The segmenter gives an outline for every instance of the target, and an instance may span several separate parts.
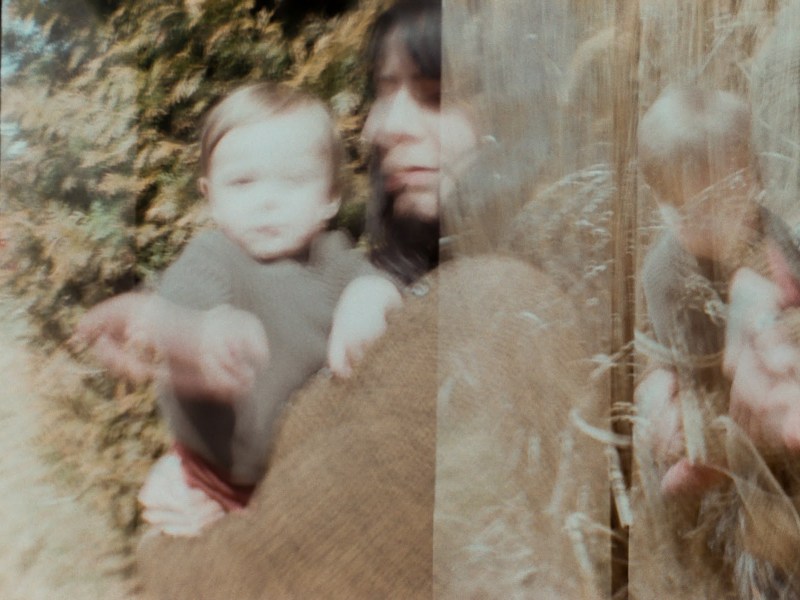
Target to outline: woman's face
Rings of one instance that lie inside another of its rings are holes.
[[[456,108],[445,108],[440,106],[440,80],[424,77],[410,56],[396,30],[386,37],[382,54],[382,62],[376,70],[376,99],[369,113],[364,129],[364,137],[377,151],[386,193],[394,198],[394,216],[411,216],[427,221],[438,219],[441,175],[462,155],[476,144],[474,128],[464,111]]]

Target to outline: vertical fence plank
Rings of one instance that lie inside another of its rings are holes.
[[[613,200],[613,227],[614,253],[611,301],[612,327],[611,335],[612,355],[618,357],[610,380],[611,415],[615,415],[617,406],[633,402],[633,374],[632,345],[635,323],[635,246],[637,218],[635,155],[638,117],[638,71],[640,24],[638,0],[618,0],[615,9],[616,42],[614,47],[613,76],[613,169],[615,180],[615,194]],[[621,522],[616,505],[612,504],[612,525],[617,535],[612,542],[612,595],[616,598],[627,597],[627,572],[628,530]],[[631,456],[629,451],[620,449],[622,468],[628,482],[630,482]],[[614,420],[611,425],[616,432],[629,436],[630,428],[625,422]]]

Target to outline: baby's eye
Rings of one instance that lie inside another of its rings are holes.
[[[313,178],[313,173],[309,172],[301,172],[288,172],[283,175],[283,180],[290,184],[301,184],[306,182]]]
[[[254,178],[250,176],[240,176],[231,179],[228,183],[232,186],[239,187],[248,185],[254,182]]]

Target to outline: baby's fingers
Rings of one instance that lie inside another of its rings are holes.
[[[365,354],[366,348],[368,344],[361,342],[363,343],[353,344],[347,348],[347,357],[348,365],[351,371],[354,366],[361,362]]]
[[[686,458],[682,458],[668,469],[661,482],[662,493],[666,496],[678,497],[689,495],[698,495],[722,483],[726,476],[719,470],[701,464],[693,464]]]
[[[328,364],[332,372],[337,376],[343,378],[348,378],[352,373],[352,367],[349,360],[347,349],[344,344],[332,337],[328,347]]]
[[[124,377],[136,384],[144,383],[156,375],[157,367],[153,362],[146,360],[137,352],[128,346],[120,343],[118,340],[102,334],[95,341],[92,347],[92,354],[110,371],[117,376]]]
[[[238,344],[237,352],[240,352],[243,357],[257,364],[265,364],[269,359],[269,347],[267,338],[259,322],[257,327],[250,328],[246,335],[242,337]]]
[[[232,399],[243,396],[251,390],[255,381],[255,369],[247,361],[240,358],[238,353],[232,352],[224,354],[216,359],[208,362],[203,370],[207,385],[218,395],[223,398]]]
[[[767,373],[776,376],[791,376],[800,362],[800,352],[788,339],[781,324],[773,319],[773,322],[754,334],[752,344],[761,364]]]

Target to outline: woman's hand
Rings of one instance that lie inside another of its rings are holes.
[[[138,500],[142,506],[142,517],[155,531],[176,536],[196,536],[208,525],[225,515],[223,507],[200,490],[190,487],[187,483],[182,470],[180,457],[174,452],[170,452],[160,458],[153,466],[138,496]]]
[[[791,343],[778,317],[785,308],[800,305],[800,288],[778,250],[772,246],[770,253],[772,280],[745,268],[738,270],[731,283],[723,372],[731,379],[729,415],[759,449],[767,453],[800,453],[800,348]],[[723,479],[721,473],[703,465],[693,464],[681,455],[684,443],[677,392],[677,377],[674,372],[657,368],[638,385],[636,395],[640,413],[650,425],[647,436],[657,463],[666,469],[661,482],[662,491],[670,496],[702,492]]]
[[[336,376],[349,377],[355,364],[360,361],[369,346],[385,332],[387,326],[386,316],[389,311],[402,305],[402,298],[396,287],[382,276],[363,276],[354,280],[345,288],[334,312],[332,328],[328,345],[328,365]]]
[[[732,280],[724,362],[724,370],[731,380],[730,414],[758,448],[768,452],[800,452],[800,349],[791,343],[777,318],[782,309],[797,302],[796,283],[781,270],[780,257],[771,255],[774,282],[748,269],[740,269]]]

